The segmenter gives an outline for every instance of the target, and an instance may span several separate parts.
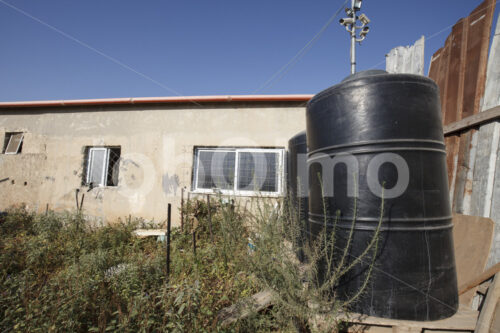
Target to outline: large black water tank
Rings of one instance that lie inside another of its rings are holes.
[[[422,76],[403,74],[388,74],[384,71],[369,71],[356,74],[314,96],[307,106],[307,132],[310,191],[309,221],[312,235],[318,235],[326,221],[329,233],[333,231],[336,214],[340,214],[336,221],[335,233],[337,253],[341,253],[346,246],[352,222],[355,216],[354,235],[347,257],[351,262],[363,252],[373,235],[378,224],[382,201],[384,208],[379,246],[371,279],[364,292],[351,306],[351,311],[382,317],[412,320],[435,320],[451,316],[457,311],[458,302],[450,204],[449,200],[445,152],[438,87],[432,80]],[[371,257],[366,257],[343,277],[335,289],[339,298],[345,300],[360,291],[371,261]],[[322,190],[325,194],[326,218],[324,212]],[[334,182],[333,189],[329,188],[329,181]]]
[[[290,213],[294,215],[293,217],[298,222],[300,229],[296,235],[296,243],[298,247],[297,255],[301,261],[305,260],[303,248],[308,235],[308,205],[307,166],[307,151],[306,132],[302,131],[291,138],[288,143],[288,175],[287,179],[288,189],[288,203],[290,206]]]

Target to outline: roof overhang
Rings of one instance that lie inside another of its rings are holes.
[[[141,104],[168,104],[195,103],[193,104],[207,103],[256,102],[308,102],[314,95],[231,95],[209,96],[193,96],[159,97],[125,98],[93,99],[64,100],[31,101],[9,102],[0,102],[0,109],[44,107],[84,106],[114,105]]]

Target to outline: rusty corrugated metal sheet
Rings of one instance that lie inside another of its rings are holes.
[[[486,74],[486,69],[491,28],[496,0],[485,0],[476,8],[472,12],[468,17],[460,19],[453,27],[451,33],[448,37],[443,48],[439,49],[432,57],[428,76],[435,80],[440,88],[443,124],[446,125],[479,112],[481,99],[484,93]],[[462,212],[463,199],[471,189],[469,176],[471,167],[471,151],[475,150],[473,146],[475,130],[446,137],[445,141],[447,152],[447,165],[450,190],[454,211]]]
[[[495,121],[483,124],[479,127],[475,138],[477,142],[474,157],[474,167],[471,171],[472,187],[471,195],[464,198],[464,211],[469,215],[475,215],[489,217],[495,221],[495,234],[492,249],[489,260],[489,266],[500,262],[500,119]],[[481,113],[485,113],[492,109],[500,108],[500,19],[498,17],[488,60],[485,92],[481,105]]]

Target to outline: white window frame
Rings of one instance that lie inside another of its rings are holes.
[[[93,184],[93,187],[106,187],[107,185],[107,176],[108,172],[107,172],[109,164],[109,158],[110,150],[109,148],[99,147],[90,147],[88,151],[88,159],[86,179],[86,183],[90,185],[91,179],[92,169],[93,151],[104,151],[105,153],[104,161],[103,165],[102,176],[100,184]]]
[[[9,140],[6,146],[5,145],[5,150],[4,154],[10,155],[14,155],[19,154],[19,149],[21,146],[23,142],[24,138],[24,133],[20,132],[8,132],[10,133],[5,133],[9,135]],[[7,152],[7,148],[8,149],[12,139],[15,134],[21,134],[21,138],[15,152]]]
[[[210,189],[198,188],[199,166],[200,162],[199,155],[200,152],[235,152],[235,163],[234,182],[233,189],[230,190],[226,189],[217,189],[217,191],[225,195],[246,196],[278,197],[283,196],[285,170],[284,167],[285,149],[283,148],[215,148],[195,147],[194,165],[193,186],[193,192],[198,193],[206,193],[210,194],[215,193],[214,189]],[[277,192],[255,191],[238,190],[238,175],[239,157],[240,153],[249,153],[276,153],[278,156],[278,167]]]

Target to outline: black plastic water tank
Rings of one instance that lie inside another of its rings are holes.
[[[384,206],[378,250],[371,278],[364,292],[351,306],[352,311],[369,315],[405,320],[435,320],[451,316],[457,311],[458,301],[451,217],[446,166],[446,157],[442,127],[438,87],[432,80],[422,76],[403,74],[388,74],[384,71],[367,71],[356,74],[314,96],[308,104],[306,112],[310,192],[309,222],[312,235],[318,235],[326,222],[329,232],[335,231],[337,265],[341,253],[346,246],[353,220],[355,220],[353,236],[347,253],[350,264],[362,254],[377,228],[382,205]],[[367,256],[342,277],[335,289],[338,297],[346,301],[361,289],[373,257]],[[323,208],[323,192],[326,205],[326,217]]]
[[[308,223],[308,207],[307,168],[307,151],[306,132],[302,131],[291,138],[288,143],[288,182],[288,202],[291,206],[290,212],[299,224],[300,230],[296,236],[296,242],[298,246],[297,254],[301,262],[305,260],[303,249],[309,232]]]

